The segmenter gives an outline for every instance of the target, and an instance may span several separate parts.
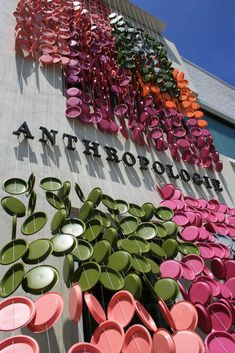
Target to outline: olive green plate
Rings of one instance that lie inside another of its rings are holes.
[[[152,223],[148,222],[140,223],[136,231],[137,235],[142,238],[146,240],[148,240],[152,239],[156,236],[157,232],[157,230],[156,226]]]
[[[74,218],[68,218],[70,219],[66,219],[64,223],[62,229],[61,227],[61,232],[64,233],[70,234],[76,237],[78,237],[83,234],[84,231],[86,227],[84,222],[78,219]]]
[[[143,273],[149,273],[151,271],[151,267],[146,258],[140,255],[133,255],[132,258],[131,262],[132,268],[138,272]]]
[[[94,206],[92,202],[93,201],[86,200],[88,201],[85,201],[83,205],[81,207],[79,211],[79,218],[83,221],[85,221],[91,218],[94,208]]]
[[[129,235],[135,232],[139,224],[139,219],[133,216],[128,216],[123,218],[119,221],[119,223],[122,229],[124,235]]]
[[[117,243],[117,247],[119,250],[123,250],[128,252],[130,254],[141,254],[140,246],[134,241],[129,239],[119,239]]]
[[[148,244],[150,244],[150,250],[152,255],[158,259],[162,259],[166,257],[165,251],[164,251],[162,247],[155,243],[152,242]]]
[[[87,262],[82,265],[75,271],[72,277],[72,281],[76,283],[77,282],[78,282],[81,288],[82,292],[85,292],[91,290],[98,282],[100,278],[101,270],[100,266],[97,263],[93,262]]]
[[[138,217],[140,218],[145,216],[145,213],[143,209],[141,209],[143,208],[133,203],[131,203],[129,204],[129,208],[128,212],[133,216]]]
[[[21,258],[26,252],[28,248],[28,244],[27,243],[24,239],[20,239],[18,238],[8,243],[1,249],[0,256],[0,264],[5,265],[11,264]]]
[[[156,217],[164,221],[172,220],[170,219],[173,217],[174,213],[170,208],[163,206],[159,206],[161,207],[156,208],[155,213]]]
[[[43,178],[40,182],[40,186],[45,190],[50,191],[56,191],[62,188],[63,184],[62,183],[58,178],[52,177],[45,177],[47,178]]]
[[[35,295],[39,295],[50,291],[57,283],[59,278],[59,274],[56,268],[55,268],[51,266],[42,265],[35,267],[28,271],[25,275],[22,283],[22,287],[24,291]]]
[[[108,262],[107,261],[107,260],[111,253],[111,247],[110,243],[106,240],[100,240],[102,241],[98,241],[93,247],[93,253],[92,260],[100,264]]]
[[[26,213],[26,208],[23,202],[20,200],[16,198],[9,196],[5,196],[7,197],[2,198],[1,203],[3,208],[9,215],[19,217],[24,217]]]
[[[151,267],[151,272],[156,275],[160,275],[160,268],[158,264],[154,261],[151,259],[146,257],[147,262],[148,262]]]
[[[158,222],[154,222],[155,227],[156,225],[157,235],[156,233],[157,238],[164,238],[168,236],[166,229],[164,228],[162,224]]]
[[[7,193],[12,194],[19,195],[17,194],[22,194],[26,192],[28,188],[28,186],[27,182],[22,179],[18,178],[12,178],[7,180],[6,180],[3,185],[3,188]]]
[[[70,181],[65,181],[63,184],[62,188],[58,190],[57,195],[62,201],[64,198],[68,197],[71,189],[71,185]]]
[[[184,255],[193,254],[200,255],[200,250],[197,245],[190,242],[186,242],[180,243],[179,241],[178,246],[179,244],[179,251],[182,252],[180,253]]]
[[[99,205],[99,204],[101,200],[102,196],[102,191],[99,187],[95,187],[97,188],[92,189],[89,194],[87,198],[87,200],[92,202],[95,208],[96,207]]]
[[[107,266],[101,266],[101,269],[100,282],[106,289],[114,291],[118,291],[122,289],[124,285],[124,279],[120,273],[112,268],[111,268]]]
[[[119,214],[126,214],[124,213],[128,212],[129,208],[129,204],[126,201],[118,199],[119,200],[115,200],[118,208]]]
[[[175,258],[177,256],[179,248],[178,242],[174,239],[167,239],[162,243],[162,247],[166,254],[166,257],[169,258]]]
[[[128,252],[124,251],[119,251],[112,253],[109,257],[107,265],[109,267],[110,267],[119,272],[128,272],[131,266],[131,256]]]
[[[124,290],[129,291],[133,296],[136,300],[140,299],[140,298],[142,294],[142,282],[140,277],[135,273],[129,273],[126,277],[125,275],[123,291]]]
[[[66,255],[70,253],[75,249],[77,245],[77,241],[75,237],[70,234],[59,234],[55,236],[51,239],[51,241],[53,246],[53,250],[52,254],[55,256],[62,256]]]
[[[139,248],[139,252],[140,254],[149,252],[150,250],[150,246],[148,242],[144,239],[140,237],[137,235],[131,235],[127,238],[133,242],[133,244]]]
[[[83,238],[89,242],[91,242],[95,240],[100,234],[102,229],[102,225],[100,221],[97,219],[92,219],[86,222],[86,228],[82,236]]]
[[[30,194],[28,203],[28,207],[27,211],[28,215],[30,215],[34,212],[36,205],[37,196],[35,191],[33,189]]]
[[[171,303],[178,297],[179,293],[180,292],[179,287],[176,281],[170,278],[162,278],[157,281],[154,286],[154,290],[158,297],[159,297],[165,301],[167,303]]]
[[[35,177],[34,173],[32,173],[29,178],[28,181],[28,182],[27,196],[30,195],[33,190],[35,183]]]
[[[112,247],[116,245],[118,238],[118,233],[116,229],[117,228],[112,227],[110,227],[106,229],[105,230],[103,235],[102,238],[104,240],[110,241],[108,242],[110,243]]]
[[[162,225],[166,231],[167,232],[167,236],[171,236],[170,237],[177,235],[178,231],[178,227],[177,224],[172,221],[167,221],[162,224]]]
[[[69,254],[65,256],[63,266],[63,278],[65,283],[68,288],[71,286],[72,277],[74,272],[74,259],[72,255],[70,254]]]
[[[21,230],[21,232],[25,235],[31,235],[41,230],[45,225],[47,221],[47,216],[45,212],[40,211],[32,214],[28,217],[26,219],[22,225]]]
[[[77,194],[78,198],[79,196],[80,201],[84,203],[85,201],[85,197],[80,187],[76,182],[75,185],[75,190]]]
[[[0,297],[7,297],[11,295],[18,288],[22,282],[25,273],[24,266],[22,263],[17,263],[10,267],[1,280],[0,285]]]
[[[118,211],[118,206],[115,200],[111,197],[105,194],[103,194],[102,197],[102,201],[103,205],[109,209],[114,211]]]
[[[98,219],[99,219],[103,226],[106,227],[110,227],[111,225],[111,221],[105,213],[97,209],[94,209],[92,216],[93,218]]]
[[[30,243],[28,247],[28,251],[25,254],[22,259],[24,263],[29,264],[37,264],[43,261],[51,254],[53,249],[52,242],[48,239],[41,238],[34,241]]]
[[[77,245],[76,247],[72,252],[73,257],[74,255],[75,261],[86,261],[92,257],[93,252],[93,248],[91,244],[85,240],[81,239],[77,239]]]
[[[155,208],[153,204],[151,203],[146,203],[141,206],[143,207],[141,207],[145,214],[143,218],[142,216],[141,218],[143,221],[147,221],[151,220],[154,215],[155,211]]]
[[[65,207],[64,203],[57,195],[50,191],[47,191],[46,194],[46,198],[49,204],[56,209],[60,210],[61,209]]]
[[[54,215],[51,222],[51,231],[53,235],[58,233],[59,231],[62,227],[67,216],[67,213],[65,209],[59,209]]]

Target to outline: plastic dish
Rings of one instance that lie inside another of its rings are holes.
[[[124,285],[123,290],[127,290],[128,291],[132,294],[134,298],[138,300],[141,296],[142,292],[142,281],[140,277],[135,273],[129,273],[124,279]]]
[[[212,291],[211,287],[208,283],[200,281],[198,282],[193,283],[189,289],[189,297],[191,302],[194,303],[199,303],[203,305],[209,304],[211,302],[212,298]]]
[[[2,198],[1,203],[3,208],[9,215],[19,217],[24,217],[26,212],[26,208],[23,202],[20,200],[16,198],[9,196],[5,196],[7,197]]]
[[[183,257],[181,261],[181,263],[187,264],[192,270],[196,276],[197,275],[200,274],[203,270],[205,265],[204,264],[204,260],[199,256],[194,254],[190,254],[188,255]]]
[[[140,325],[132,325],[127,331],[125,335],[125,337],[122,349],[122,353],[137,353],[141,352],[150,353],[152,352],[152,339],[148,331],[144,326]]]
[[[177,303],[171,308],[170,312],[174,321],[175,327],[177,331],[187,330],[192,331],[194,331],[197,325],[198,319],[198,317],[197,312],[194,306],[194,305],[189,302],[183,301]]]
[[[107,266],[101,266],[101,272],[100,277],[99,279],[102,285],[107,289],[114,291],[118,291],[122,289],[124,285],[124,280],[121,274],[115,270]]]
[[[101,268],[100,267],[97,263],[93,262],[86,262],[75,271],[72,277],[73,282],[79,282],[79,284],[82,290],[82,292],[85,292],[90,290],[96,285],[99,280],[101,272]]]
[[[39,346],[36,340],[28,336],[22,335],[17,335],[19,336],[14,336],[7,338],[0,342],[0,349],[1,353],[7,353],[11,352],[18,353],[25,353],[23,352],[32,353],[39,353],[40,351]]]
[[[19,287],[23,280],[25,273],[24,265],[21,263],[17,263],[10,267],[1,280],[0,285],[0,297],[7,297],[9,296]]]
[[[153,337],[153,353],[176,353],[176,349],[175,344],[170,334],[166,329],[162,328],[159,328],[155,333]]]
[[[22,282],[22,286],[25,291],[26,292],[37,295],[50,291],[56,284],[57,283],[59,278],[59,274],[57,270],[53,267],[51,266],[42,265],[40,266],[34,267],[26,273]]]
[[[155,332],[157,331],[157,327],[153,319],[147,310],[139,301],[135,301],[135,306],[136,312],[140,319],[144,324],[147,328],[153,332]]]
[[[72,252],[73,257],[74,255],[75,261],[85,261],[91,258],[93,254],[93,249],[92,245],[88,242],[82,239],[77,239],[77,246]]]
[[[72,286],[69,291],[69,302],[68,304],[69,308],[69,312],[71,320],[75,323],[76,323],[80,320],[82,313],[83,304],[82,297],[82,292],[80,286],[77,284],[76,284]]]
[[[206,350],[207,348],[208,353],[225,353],[223,352],[230,353],[234,353],[235,341],[235,337],[230,334],[226,332],[222,331],[214,331],[207,336],[205,340]]]
[[[98,324],[100,324],[105,321],[106,321],[106,315],[104,311],[104,310],[99,302],[96,298],[95,296],[90,293],[86,292],[84,295],[84,299],[89,311],[94,319]]]
[[[12,263],[18,260],[19,259],[27,252],[28,246],[27,242],[23,239],[19,239],[19,238],[8,243],[1,249],[0,254],[0,264],[7,265]]]
[[[51,222],[51,232],[53,235],[57,234],[63,225],[67,215],[67,213],[65,209],[59,209],[54,215]]]
[[[58,178],[52,177],[45,177],[47,178],[43,178],[40,182],[40,186],[45,190],[50,191],[56,191],[62,188],[62,183]]]
[[[179,331],[172,335],[172,336],[176,349],[176,353],[204,353],[205,349],[203,342],[199,335],[194,332],[190,331]]]
[[[7,180],[6,180],[3,185],[3,188],[7,193],[12,194],[19,195],[17,194],[22,194],[26,192],[28,188],[28,186],[27,182],[22,179],[18,178],[12,178]]]
[[[198,315],[198,326],[202,332],[206,333],[207,334],[211,332],[212,328],[212,323],[211,318],[209,314],[207,309],[201,304],[197,303],[196,305],[195,303],[195,307],[197,311]]]
[[[102,323],[101,323],[94,332],[91,338],[91,343],[97,347],[101,351],[107,353],[118,353],[123,352],[124,332],[122,326],[118,323],[114,321],[106,321]]]
[[[77,240],[75,237],[70,234],[65,234],[61,233],[63,234],[59,234],[53,237],[51,240],[53,246],[53,250],[52,254],[55,256],[62,256],[66,255],[70,253],[74,250],[77,245]]]
[[[23,262],[27,264],[37,264],[43,261],[52,253],[53,247],[51,242],[49,239],[45,239],[41,238],[36,240],[29,244],[27,252],[26,252],[22,258]]]
[[[75,344],[69,349],[68,353],[100,353],[104,353],[94,345],[90,343],[88,343],[80,342]]]
[[[180,263],[174,260],[168,260],[161,263],[160,266],[161,277],[164,278],[166,277],[175,279],[176,280],[180,279],[182,275],[182,267]]]
[[[113,296],[110,301],[107,308],[107,312],[108,320],[110,320],[117,321],[122,327],[126,327],[131,321],[133,317],[135,312],[135,308],[134,299],[131,293],[127,291],[122,290],[113,295]]]
[[[45,212],[39,211],[41,212],[36,212],[32,214],[27,218],[26,219],[22,225],[21,230],[21,232],[25,235],[31,235],[41,230],[45,225],[47,221],[47,216]]]
[[[232,314],[229,308],[223,303],[217,302],[213,302],[215,303],[210,304],[208,308],[208,312],[211,318],[212,322],[212,328],[216,331],[227,331],[231,328],[232,322]]]

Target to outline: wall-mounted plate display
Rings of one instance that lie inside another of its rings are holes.
[[[162,206],[159,207],[155,209],[155,213],[156,217],[164,221],[166,221],[171,220],[174,215],[174,213],[170,208]]]
[[[64,223],[62,229],[61,227],[61,232],[64,233],[70,234],[76,237],[78,237],[83,234],[84,231],[86,227],[84,222],[78,219],[74,218],[68,218],[70,219],[66,219]]]
[[[137,353],[141,352],[150,353],[152,352],[152,340],[151,336],[148,331],[144,326],[140,325],[133,325],[126,332],[122,350],[123,353]]]
[[[137,204],[131,203],[129,204],[129,208],[128,212],[133,216],[141,218],[145,216],[145,212],[144,211],[142,208],[143,207],[138,206]]]
[[[37,295],[48,292],[49,291],[55,286],[58,281],[59,277],[59,273],[58,272],[55,268],[51,266],[42,265],[33,268],[26,273],[22,282],[22,287],[24,291],[32,294]]]
[[[3,198],[2,197],[1,204],[3,208],[9,215],[19,217],[24,217],[26,213],[26,208],[23,202],[20,200],[16,198],[9,196],[7,196]]]
[[[120,324],[119,324],[115,321],[109,321],[109,320],[100,324],[94,332],[91,338],[91,343],[93,344],[100,349],[101,352],[110,353],[120,353],[122,349],[124,338],[124,333],[123,329]]]
[[[10,194],[14,194],[16,195],[25,193],[28,189],[28,185],[26,181],[22,179],[18,178],[13,178],[6,180],[3,185],[3,189],[8,193]]]
[[[77,239],[73,236],[69,234],[62,234],[64,233],[54,236],[51,240],[53,247],[53,249],[52,254],[55,256],[62,256],[66,255],[70,253],[76,248],[77,244]]]
[[[56,209],[60,210],[61,209],[65,207],[63,200],[58,197],[57,195],[50,191],[47,191],[46,194],[46,198],[49,204]]]
[[[40,353],[39,345],[38,344],[36,340],[28,336],[22,335],[17,335],[19,336],[14,336],[7,338],[0,342],[0,347],[1,353],[15,352]]]
[[[101,270],[100,266],[97,263],[93,262],[87,262],[83,264],[74,272],[72,279],[73,282],[78,282],[81,288],[82,292],[85,292],[91,290],[98,282],[100,278]]]
[[[53,247],[53,246],[50,240],[48,239],[41,238],[36,240],[32,242],[28,245],[28,249],[22,259],[24,263],[29,264],[37,264],[43,261],[52,253]]]
[[[107,308],[107,312],[108,320],[115,321],[117,321],[122,327],[126,327],[131,321],[134,315],[135,311],[135,304],[134,299],[131,293],[127,291],[123,290],[121,290],[114,294],[110,300]]]
[[[40,182],[40,186],[45,190],[50,191],[57,191],[62,188],[63,184],[62,183],[58,178],[52,177],[45,177],[47,178],[43,178]]]
[[[82,235],[83,238],[89,242],[91,242],[95,240],[100,234],[102,229],[102,226],[101,222],[97,219],[90,219],[90,220],[86,222],[86,228],[83,234]]]
[[[139,224],[138,228],[136,230],[137,235],[142,238],[146,240],[148,240],[152,239],[156,236],[157,232],[157,230],[156,226],[152,223],[148,222],[144,222],[144,223]]]
[[[101,283],[105,288],[110,290],[113,291],[118,291],[122,289],[124,285],[124,280],[122,275],[114,269],[107,266],[101,266],[101,270],[100,279],[99,279]]]
[[[122,229],[124,235],[130,235],[130,234],[135,232],[139,224],[139,219],[133,216],[128,216],[123,218],[119,221],[119,223]]]
[[[0,252],[0,264],[5,265],[11,264],[19,259],[27,252],[28,246],[27,242],[23,239],[19,239],[19,238],[8,243],[4,246],[3,247]]]
[[[86,221],[90,219],[92,215],[94,209],[94,205],[93,205],[92,201],[91,201],[88,200],[84,202],[79,211],[79,217],[82,221]]]
[[[10,267],[1,280],[0,285],[0,297],[7,297],[14,293],[17,288],[19,287],[23,280],[25,273],[24,265],[21,263],[17,263]]]
[[[82,262],[82,261],[86,261],[92,257],[93,252],[93,248],[91,244],[85,240],[81,239],[77,239],[77,245],[73,251],[72,250],[72,254],[74,257],[75,261]]]
[[[21,228],[21,232],[25,235],[31,235],[41,230],[45,225],[47,221],[47,216],[45,212],[40,211],[32,214],[28,217],[26,219],[22,225]]]

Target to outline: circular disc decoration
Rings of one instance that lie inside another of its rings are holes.
[[[166,221],[171,220],[174,215],[174,213],[171,209],[167,207],[162,206],[157,208],[156,207],[155,213],[156,217],[164,221]]]
[[[100,234],[102,229],[102,225],[100,221],[97,219],[92,219],[86,222],[86,228],[82,236],[83,238],[89,242],[91,242],[95,240],[99,235]]]
[[[53,250],[52,254],[55,256],[62,256],[66,255],[70,253],[74,250],[77,245],[77,241],[75,237],[69,234],[59,234],[55,236],[51,239],[51,241],[53,246]]]
[[[2,301],[0,304],[0,331],[12,331],[20,328],[28,324],[32,319],[35,313],[35,310],[33,301],[25,297],[11,297]]]
[[[166,303],[170,303],[176,299],[179,293],[179,288],[177,282],[172,279],[168,278],[164,278],[157,281],[154,286],[154,291],[156,292],[157,296],[164,300]]]
[[[198,326],[202,332],[206,333],[207,334],[211,332],[212,328],[212,323],[211,318],[209,314],[207,309],[201,304],[197,303],[196,305],[195,303],[195,307],[197,311],[198,315]]]
[[[145,222],[146,223],[141,223],[138,227],[136,231],[137,235],[142,238],[146,240],[148,240],[152,239],[156,236],[157,232],[157,229],[155,225],[151,223]]]
[[[102,322],[106,321],[106,315],[103,308],[99,302],[94,295],[91,294],[87,292],[84,295],[84,299],[88,308],[88,309],[95,321],[99,324],[103,323]]]
[[[156,262],[151,259],[146,257],[146,259],[149,264],[151,268],[151,272],[156,275],[160,275],[160,268],[158,264]]]
[[[110,255],[108,261],[108,267],[110,267],[119,272],[125,272],[129,270],[131,266],[131,256],[128,252],[124,251],[117,251]]]
[[[80,320],[82,313],[83,302],[82,299],[82,292],[80,286],[77,284],[76,284],[72,286],[69,291],[69,305],[68,303],[69,308],[69,312],[71,320],[75,323],[76,323]]]
[[[104,240],[110,241],[108,242],[110,243],[112,247],[113,246],[117,243],[118,238],[118,234],[117,229],[113,227],[110,227],[106,229],[105,228],[102,238]]]
[[[226,332],[222,331],[215,331],[211,333],[206,337],[205,342],[206,348],[208,353],[215,353],[213,352],[220,353],[225,353],[223,352],[230,353],[234,353],[235,340],[234,336]]]
[[[27,182],[22,179],[18,178],[12,178],[7,180],[6,180],[3,185],[3,188],[7,193],[12,194],[19,195],[17,194],[22,194],[26,192],[28,188],[28,186]]]
[[[96,243],[93,248],[93,257],[92,257],[95,261],[96,262],[100,264],[101,263],[106,263],[106,262],[108,258],[111,253],[111,247],[110,243],[106,240],[101,240]]]
[[[148,329],[154,332],[158,331],[157,330],[157,327],[153,319],[147,310],[140,302],[136,301],[135,302],[135,306],[136,312],[138,316],[140,319]]]
[[[46,331],[50,328],[57,322],[61,315],[63,310],[64,304],[63,298],[59,293],[55,292],[51,292],[45,294],[41,296],[36,300],[34,304],[35,308],[35,315],[32,321],[28,324],[28,328],[32,331],[37,333]]]
[[[75,257],[75,261],[85,261],[91,258],[93,253],[93,249],[92,245],[88,242],[82,239],[77,239],[77,247],[72,251],[72,255]]]
[[[107,217],[105,213],[97,209],[94,209],[92,216],[94,219],[98,219],[101,222],[102,226],[106,227],[110,227],[111,225],[111,220]]]
[[[118,199],[119,200],[115,200],[116,202],[119,213],[120,214],[126,214],[124,213],[128,212],[129,208],[129,204],[126,201]]]
[[[136,204],[131,203],[129,204],[129,208],[128,212],[133,216],[141,218],[145,216],[145,213],[143,209],[141,208],[143,207],[141,207]]]
[[[161,277],[164,278],[166,277],[175,279],[176,280],[180,279],[182,275],[182,268],[181,264],[177,261],[173,260],[169,260],[161,263],[160,266]]]
[[[102,285],[107,289],[114,291],[118,291],[122,289],[124,285],[124,280],[121,274],[113,269],[109,267],[105,266],[101,266],[101,270],[100,279],[99,279]]]
[[[182,262],[188,265],[192,270],[195,274],[196,275],[197,275],[203,272],[205,264],[204,265],[204,260],[200,256],[193,254],[189,254],[191,255],[184,256],[181,260],[181,264]]]
[[[208,312],[211,318],[212,322],[212,328],[216,331],[227,331],[231,328],[232,322],[232,314],[229,308],[223,303],[217,302],[213,302],[215,303],[210,304],[208,308]]]
[[[54,215],[51,222],[51,231],[53,235],[57,234],[62,227],[66,218],[67,214],[65,210],[66,209],[59,209]]]
[[[166,239],[162,244],[162,248],[165,252],[167,258],[175,258],[177,256],[178,252],[179,246],[178,242],[174,239]]]
[[[130,234],[135,232],[139,224],[139,220],[136,217],[132,216],[128,216],[123,218],[119,222],[122,229],[124,235],[130,235]]]
[[[1,249],[0,256],[0,264],[5,265],[11,264],[21,258],[26,252],[28,248],[28,244],[27,243],[24,239],[20,239],[18,238],[8,243]]]
[[[107,309],[107,313],[108,319],[109,320],[117,321],[122,327],[126,327],[131,321],[134,315],[135,311],[134,299],[131,293],[127,291],[122,290],[113,295],[113,296],[109,302]]]
[[[80,200],[80,201],[84,203],[85,201],[85,197],[81,189],[77,183],[75,183],[75,190]]]
[[[88,200],[87,201],[86,200],[80,209],[79,212],[79,217],[82,221],[86,221],[91,218],[94,208],[94,206],[92,202]]]
[[[24,217],[26,213],[26,208],[22,201],[16,198],[9,196],[5,196],[1,201],[2,206],[3,208],[9,215],[19,217]]]
[[[190,331],[179,331],[172,335],[172,336],[176,349],[176,353],[203,353],[205,352],[205,348],[202,340],[199,335],[194,332]]]
[[[101,352],[110,353],[120,353],[122,349],[124,338],[124,333],[123,329],[120,324],[114,321],[105,321],[99,325],[93,334],[91,338],[91,343],[95,345]]]
[[[41,212],[36,212],[32,214],[28,217],[27,218],[22,225],[21,230],[21,232],[25,235],[31,235],[41,230],[45,225],[47,221],[47,216],[45,212],[39,211]]]
[[[73,276],[74,270],[74,259],[73,255],[69,254],[64,257],[63,268],[63,278],[65,283],[68,288],[70,288],[71,284],[72,274]]]
[[[47,191],[46,194],[46,198],[49,204],[56,209],[58,209],[58,210],[65,207],[64,204],[64,202],[55,194],[53,192]]]
[[[176,353],[176,350],[174,342],[170,334],[166,329],[162,328],[161,328],[157,330],[153,337],[153,353]]]
[[[37,264],[43,261],[52,253],[53,247],[51,242],[49,239],[45,239],[41,238],[36,240],[29,244],[27,252],[25,254],[22,259],[24,263],[29,264]]]
[[[80,342],[75,344],[69,349],[68,353],[101,353],[105,353],[103,352],[102,352],[94,345],[90,343],[88,343]]]
[[[142,292],[142,282],[140,276],[139,276],[135,273],[130,273],[125,277],[124,281],[124,285],[123,290],[129,291],[133,296],[137,301],[141,296]]]
[[[62,234],[63,233],[70,234],[76,237],[78,237],[83,234],[84,231],[86,226],[85,226],[84,222],[78,219],[74,218],[68,218],[70,219],[66,219],[61,229]]]
[[[131,260],[131,264],[134,270],[141,273],[147,273],[151,271],[151,267],[146,258],[140,255],[133,255]]]
[[[194,306],[194,305],[189,302],[183,301],[177,303],[171,308],[170,312],[175,324],[176,330],[179,331],[185,330],[194,331],[197,325],[198,319],[198,317],[197,312]]]
[[[14,336],[7,338],[0,342],[0,349],[1,353],[7,353],[11,352],[18,353],[24,352],[31,353],[39,353],[40,351],[39,346],[36,340],[28,336],[20,335],[16,336]]]
[[[107,207],[109,209],[114,211],[118,211],[118,207],[116,201],[114,199],[107,195],[103,194],[102,197],[102,201],[103,205]]]
[[[91,201],[95,208],[96,207],[99,205],[99,204],[101,200],[102,196],[102,190],[98,187],[97,187],[90,191],[90,192],[87,198],[88,201]]]
[[[141,217],[143,221],[148,221],[153,217],[155,212],[155,208],[153,204],[149,202],[146,203],[142,205],[142,209],[143,209],[145,213],[144,217]]]
[[[28,203],[28,215],[30,215],[34,212],[36,205],[37,196],[35,191],[33,189],[32,192],[31,191]]]
[[[38,266],[33,268],[26,273],[23,280],[22,285],[24,291],[33,294],[38,295],[49,291],[55,286],[58,281],[59,277],[59,275],[57,271],[54,267],[50,266],[42,265],[43,266]]]
[[[182,243],[178,243],[179,249],[179,250],[183,255],[187,255],[191,254],[200,255],[200,251],[199,247],[195,244],[189,242],[186,242]]]
[[[43,178],[40,182],[40,186],[45,190],[50,191],[56,191],[62,188],[63,185],[61,181],[58,179],[54,177],[45,177],[47,178]]]
[[[171,313],[166,304],[160,297],[158,300],[158,304],[159,308],[164,320],[170,328],[174,331],[176,330],[175,323],[171,314]]]
[[[1,280],[0,285],[0,297],[7,297],[11,295],[20,285],[24,277],[25,272],[23,263],[17,263],[10,267]]]
[[[211,302],[212,298],[212,291],[210,286],[208,283],[200,281],[193,283],[189,289],[189,292],[188,292],[190,300],[193,303],[199,303],[203,305],[209,304]]]
[[[90,290],[96,285],[100,278],[101,270],[100,266],[97,263],[93,262],[88,262],[86,263],[85,263],[77,269],[74,273],[72,278],[73,282],[78,282],[81,288],[82,292],[85,292]]]
[[[162,247],[159,245],[155,243],[151,242],[152,243],[148,243],[150,244],[150,248],[152,255],[158,259],[162,259],[165,258],[166,255]]]
[[[125,335],[125,337],[122,349],[122,353],[141,353],[139,352],[151,353],[152,351],[152,339],[148,331],[144,326],[140,325],[132,325],[127,331]]]
[[[35,183],[35,177],[34,173],[31,173],[31,174],[28,180],[28,183],[27,196],[30,195],[33,190]]]

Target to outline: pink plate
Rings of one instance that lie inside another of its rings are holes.
[[[39,346],[35,339],[32,338],[28,336],[22,335],[17,335],[19,336],[15,336],[9,337],[0,342],[0,352],[3,353],[39,353],[40,351]]]
[[[158,300],[158,305],[162,315],[165,321],[170,328],[174,331],[176,330],[175,324],[170,311],[167,306],[165,302],[160,298]],[[158,331],[157,329],[156,333]]]
[[[205,340],[206,350],[207,348],[208,353],[234,353],[235,345],[235,338],[230,334],[226,332],[222,331],[214,331],[207,336]]]
[[[212,295],[216,297],[220,295],[220,286],[219,286],[217,281],[216,281],[212,278],[211,277],[202,275],[203,276],[198,276],[196,280],[198,283],[198,281],[200,282],[204,282],[209,284],[212,290]]]
[[[142,352],[147,353],[152,353],[152,339],[148,331],[144,326],[140,325],[132,325],[127,331],[125,335],[125,337],[122,349],[122,353],[138,353]]]
[[[157,327],[153,319],[147,310],[139,301],[135,300],[135,307],[137,314],[140,319],[148,329],[156,333]]]
[[[189,300],[189,298],[186,288],[179,282],[181,281],[177,281],[180,291],[184,299],[187,301]]]
[[[157,330],[153,337],[153,353],[176,353],[175,343],[174,342],[171,335],[170,334],[166,329],[162,328],[161,328]]]
[[[205,265],[204,264],[204,260],[199,256],[194,254],[190,254],[185,256],[181,259],[181,263],[187,264],[192,270],[196,276],[197,275],[200,274],[203,270]]]
[[[197,303],[196,305],[195,303],[195,307],[197,311],[198,315],[198,326],[202,332],[206,333],[207,335],[212,329],[212,323],[211,318],[209,314],[207,309],[201,304]]]
[[[198,319],[197,311],[192,303],[186,301],[182,301],[173,305],[173,306],[170,311],[175,324],[176,330],[178,331],[187,330],[194,331],[197,325]]]
[[[164,186],[159,190],[161,195],[163,199],[169,199],[173,196],[175,189],[175,187],[171,184],[167,184]]]
[[[199,228],[194,226],[189,226],[185,228],[184,229],[180,235],[183,240],[191,242],[197,240],[199,236]],[[188,218],[187,212],[186,215]]]
[[[68,353],[105,353],[103,352],[102,352],[94,345],[90,343],[80,342],[75,344],[69,349]]]
[[[187,280],[191,281],[195,279],[195,274],[191,267],[186,263],[181,262],[182,270],[182,277]]]
[[[231,260],[226,260],[224,264],[225,267],[226,279],[228,279],[235,276],[235,260],[229,259]]]
[[[172,221],[176,223],[177,225],[181,226],[185,226],[189,223],[189,219],[185,213],[181,212],[177,212],[172,219]]]
[[[200,242],[196,244],[199,247],[200,251],[200,255],[205,259],[210,259],[214,257],[214,251],[209,244],[205,244],[205,243]]]
[[[40,62],[44,65],[51,64],[53,61],[53,57],[48,54],[44,54],[46,55],[43,55],[39,58]]]
[[[108,305],[107,312],[108,321],[109,320],[117,321],[122,327],[126,327],[131,321],[134,315],[135,311],[135,304],[134,299],[131,293],[127,291],[122,290],[113,295]]]
[[[34,332],[42,332],[47,330],[51,327],[57,322],[61,315],[63,310],[64,304],[62,296],[56,292],[49,292],[39,297],[35,302],[35,315],[32,321],[28,325],[29,329]]]
[[[82,102],[80,98],[76,97],[71,97],[66,100],[66,105],[67,107],[74,106],[81,106]]]
[[[160,205],[163,206],[167,207],[173,210],[174,212],[177,208],[177,207],[176,203],[172,200],[165,200],[161,202]]]
[[[106,315],[103,309],[103,308],[95,296],[90,293],[86,292],[84,295],[84,299],[89,310],[89,311],[96,322],[100,324],[101,323],[105,321],[106,321]]]
[[[200,336],[194,332],[190,331],[179,331],[172,335],[172,336],[176,349],[176,353],[204,353],[205,349],[203,342]]]
[[[4,300],[0,303],[0,331],[12,331],[22,327],[28,324],[32,319],[35,314],[35,310],[33,301],[25,297],[11,297]]]
[[[82,292],[80,286],[77,284],[76,284],[70,288],[69,293],[69,304],[68,302],[69,307],[69,311],[71,320],[75,323],[76,323],[80,320],[82,312],[82,306],[83,308],[82,301]]]
[[[199,303],[204,305],[210,303],[212,299],[212,291],[211,287],[208,283],[204,282],[197,282],[193,283],[189,290],[189,297],[191,302],[194,303]]]
[[[159,127],[155,127],[157,128],[153,128],[149,134],[150,138],[154,139],[158,139],[162,137],[163,133],[163,130]]]
[[[216,277],[220,279],[224,279],[226,274],[225,264],[224,263],[222,259],[218,258],[215,258],[211,260],[211,269],[213,273]]]
[[[67,108],[65,113],[67,117],[68,118],[72,119],[76,118],[80,116],[82,111],[80,106],[71,106]]]
[[[103,352],[106,353],[119,353],[121,352],[124,340],[124,332],[122,326],[118,323],[114,321],[104,321],[104,322],[100,324],[94,332],[91,338],[91,343],[94,345]]]
[[[228,279],[225,283],[225,284],[230,290],[232,294],[233,298],[235,298],[235,277],[232,277]]]
[[[182,275],[182,268],[181,264],[177,261],[173,260],[168,260],[166,261],[165,261],[160,264],[160,268],[161,276],[162,278],[167,277],[172,278],[176,280],[180,279]]]
[[[225,249],[224,251],[223,247],[218,244],[210,243],[210,247],[213,249],[214,253],[214,257],[217,257],[222,259],[223,257],[224,259],[225,253]]]

